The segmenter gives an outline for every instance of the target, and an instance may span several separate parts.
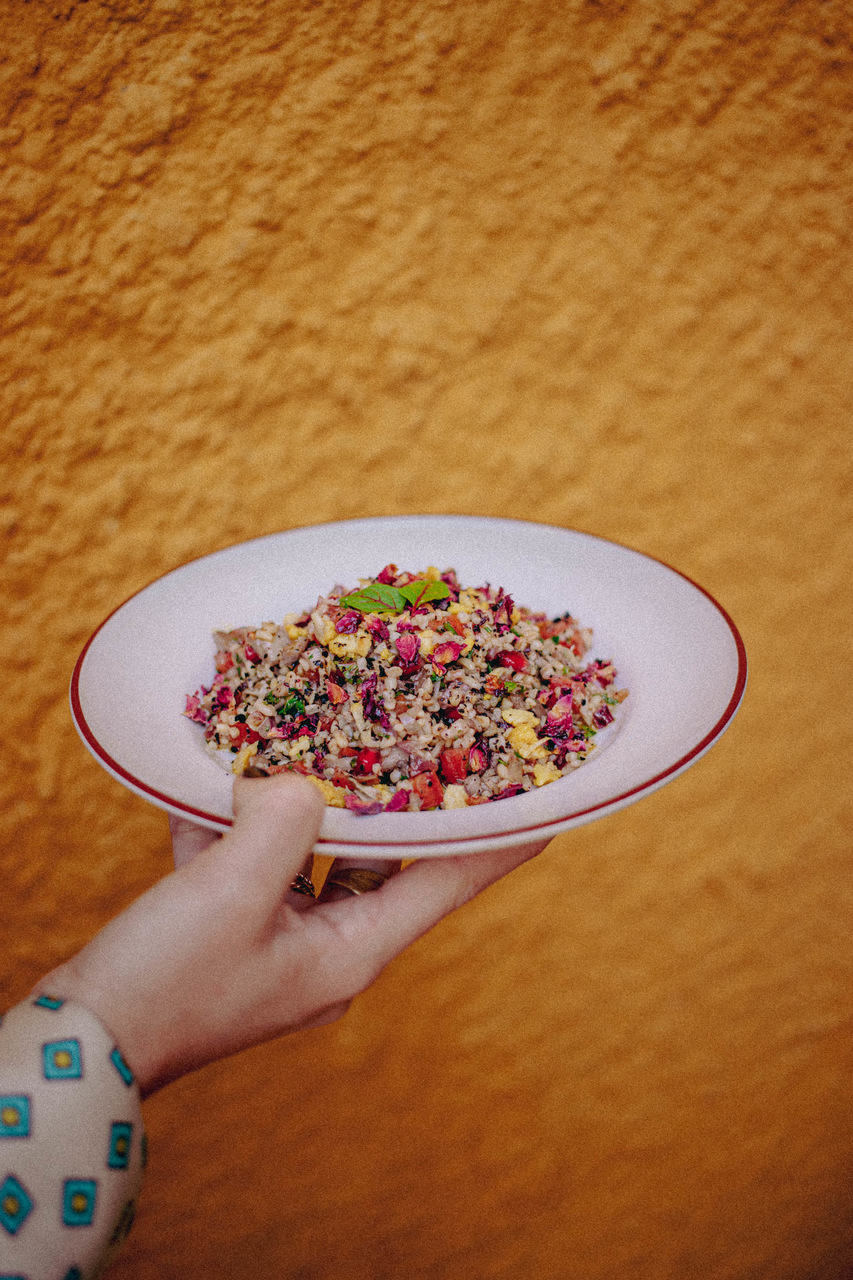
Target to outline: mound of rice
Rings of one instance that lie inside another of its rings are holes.
[[[500,587],[460,587],[455,571],[400,572],[393,563],[352,591],[338,585],[309,612],[288,615],[281,623],[214,633],[217,650],[213,683],[187,696],[184,715],[204,726],[206,749],[236,775],[259,776],[290,770],[312,777],[329,804],[362,814],[456,808],[495,801],[556,781],[582,764],[594,748],[595,733],[609,724],[628,691],[616,689],[612,662],[587,658],[592,634],[567,613],[554,619],[517,605]]]

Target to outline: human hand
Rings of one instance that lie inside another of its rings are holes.
[[[318,902],[288,889],[295,876],[306,868],[325,808],[318,792],[300,776],[284,774],[269,779],[235,780],[233,828],[221,838],[189,823],[172,823],[177,868],[112,921],[76,956],[47,975],[36,989],[77,1001],[95,1013],[114,1035],[145,1096],[182,1075],[215,1060],[277,1036],[334,1021],[396,955],[446,915],[545,847],[545,842],[500,851],[417,861],[391,877],[378,890],[355,897],[325,893]]]

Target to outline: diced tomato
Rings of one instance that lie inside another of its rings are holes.
[[[252,646],[247,643],[244,646],[245,655],[248,662],[255,664],[260,663],[260,655],[256,652]]]
[[[251,729],[244,723],[238,723],[232,727],[237,731],[236,735],[231,735],[232,745],[242,746],[246,743],[253,743],[259,741],[260,737],[259,733]]]
[[[327,680],[327,692],[329,699],[335,706],[340,705],[348,700],[348,695],[345,689],[331,680]]]
[[[431,769],[416,775],[411,779],[412,788],[421,800],[421,808],[425,810],[438,808],[442,802],[444,790],[436,772]]]
[[[353,761],[354,771],[359,774],[372,774],[376,772],[381,762],[381,756],[379,750],[368,748],[362,748],[356,755]]]
[[[220,673],[225,673],[234,666],[232,654],[228,651],[221,651],[216,654],[215,661],[216,670]]]
[[[465,634],[464,626],[456,614],[445,613],[444,616],[445,625],[451,627],[459,636],[464,638]]]
[[[527,660],[522,652],[515,650],[501,651],[496,656],[497,661],[502,665],[518,672],[522,672],[527,670]]]
[[[441,772],[447,783],[453,784],[463,782],[467,774],[468,752],[460,748],[448,748],[440,753]]]

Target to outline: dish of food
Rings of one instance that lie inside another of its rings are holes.
[[[212,635],[255,629],[293,614],[294,628],[304,617],[304,611],[339,582],[352,595],[355,584],[392,562],[423,574],[428,566],[454,567],[459,584],[491,584],[549,621],[569,613],[594,640],[583,661],[611,662],[619,677],[608,689],[630,691],[622,705],[608,706],[615,720],[599,730],[581,767],[493,802],[369,813],[332,805],[326,808],[317,849],[324,854],[391,858],[450,855],[540,840],[616,811],[663,786],[700,759],[731,723],[746,686],[744,645],[729,615],[702,587],[650,556],[588,534],[529,522],[462,516],[379,517],[296,529],[234,545],[174,569],[132,596],[104,621],[86,644],[73,671],[70,694],[73,720],[87,748],[114,778],[159,807],[220,831],[230,826],[233,773],[210,758],[202,726],[184,714],[187,696],[212,685],[219,646]],[[400,791],[391,769],[368,775],[384,786]],[[504,651],[518,653],[521,637],[515,635]],[[362,683],[343,680],[348,699]],[[344,787],[348,794],[374,804],[365,793]],[[502,668],[504,683],[514,683],[511,666]],[[286,709],[282,702],[282,722],[295,718]]]
[[[613,663],[590,655],[591,633],[568,613],[551,618],[514,602],[501,586],[462,586],[454,570],[401,571],[392,563],[351,590],[337,586],[301,614],[290,612],[282,622],[215,632],[215,673],[210,684],[187,695],[184,715],[201,725],[208,753],[232,774],[260,776],[295,770],[314,780],[328,804],[366,817],[382,813],[458,809],[508,798],[557,781],[583,764],[629,691],[616,687]]]

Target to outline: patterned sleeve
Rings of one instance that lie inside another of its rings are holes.
[[[11,1009],[0,1022],[0,1280],[88,1280],[101,1274],[120,1248],[131,1227],[146,1155],[138,1087],[113,1038],[99,1020],[83,1006],[42,994]]]

